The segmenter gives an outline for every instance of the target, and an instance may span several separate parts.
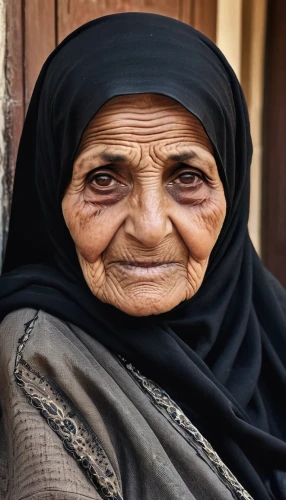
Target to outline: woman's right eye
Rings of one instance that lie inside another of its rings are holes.
[[[129,187],[128,183],[121,182],[120,175],[116,173],[103,172],[93,171],[88,176],[85,181],[85,187],[86,201],[90,201],[92,203],[99,203],[103,205],[112,205],[118,202],[127,195],[129,191]]]
[[[111,187],[119,184],[119,182],[115,180],[112,176],[108,174],[103,173],[101,174],[97,174],[92,177],[89,182],[97,187]]]

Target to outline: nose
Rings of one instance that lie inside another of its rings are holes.
[[[166,236],[172,232],[172,223],[167,213],[167,203],[164,195],[165,194],[156,189],[142,189],[130,202],[130,207],[128,216],[125,222],[125,231],[127,233],[135,238],[145,246],[150,248],[158,246],[163,241]]]

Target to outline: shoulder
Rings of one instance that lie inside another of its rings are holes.
[[[11,334],[11,331],[23,327],[26,322],[35,315],[37,311],[35,309],[29,308],[24,308],[22,309],[16,310],[6,315],[0,324],[0,334],[2,335],[9,330]]]
[[[9,314],[5,316],[0,325],[0,340],[1,344],[0,357],[0,368],[4,361],[9,361],[11,356],[15,357],[15,355],[19,339],[24,333],[25,325],[27,323],[37,314],[36,310],[28,308],[20,309]]]
[[[56,317],[41,310],[37,310],[30,308],[24,308],[12,312],[5,316],[0,325],[0,335],[2,350],[8,343],[11,347],[12,344],[17,345],[19,338],[23,335],[28,324],[36,318],[37,320],[37,326],[40,326],[43,331],[47,328],[63,329],[67,328],[67,323]]]
[[[69,428],[63,426],[69,420],[62,418],[70,416],[66,410],[69,399],[61,405],[58,391],[58,384],[53,385],[52,367],[58,365],[59,349],[49,349],[50,337],[58,336],[68,328],[64,322],[40,310],[28,309],[21,309],[6,316],[0,326],[1,343],[0,362],[0,402],[1,410],[0,429],[5,439],[5,450],[0,449],[0,464],[5,461],[4,473],[8,478],[8,485],[4,484],[5,498],[18,498],[21,491],[21,497],[33,499],[47,498],[46,492],[52,489],[51,498],[64,499],[79,498],[100,499],[94,488],[83,476],[72,454],[67,451],[60,441],[59,437],[68,439]],[[59,432],[54,432],[60,422]],[[73,481],[67,481],[66,477],[72,477]],[[29,470],[33,471],[32,475],[26,474]],[[1,476],[0,478],[0,500],[1,496]],[[60,384],[61,376],[56,378]],[[7,456],[3,455],[6,450]]]
[[[1,345],[0,354],[0,381],[12,376],[14,371],[17,353],[21,341],[25,336],[31,324],[33,328],[33,337],[37,342],[37,343],[48,342],[47,332],[53,332],[51,331],[68,329],[67,325],[64,322],[57,318],[40,310],[40,311],[30,308],[25,308],[14,311],[5,316],[0,325],[0,341]]]
[[[58,318],[42,310],[38,310],[31,308],[22,308],[14,311],[6,315],[0,324],[0,335],[5,336],[9,330],[10,335],[14,331],[21,332],[24,328],[27,323],[29,323],[37,314],[39,317],[39,322],[53,324],[58,325],[64,322]]]

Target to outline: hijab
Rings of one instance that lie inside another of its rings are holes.
[[[249,201],[250,167],[252,152],[248,115],[242,91],[235,74],[220,51],[210,40],[190,26],[170,18],[150,14],[127,13],[103,17],[85,24],[70,35],[54,50],[43,66],[33,93],[24,126],[18,153],[8,241],[2,277],[0,281],[0,309],[2,317],[13,310],[26,307],[41,309],[80,327],[114,353],[124,356],[146,375],[164,388],[208,439],[238,479],[255,499],[285,498],[286,470],[286,336],[285,291],[262,265],[251,243],[247,228]],[[72,172],[74,158],[84,130],[94,115],[108,101],[117,95],[156,93],[173,98],[199,119],[212,143],[227,202],[227,213],[223,228],[212,253],[204,281],[194,297],[165,314],[143,318],[130,317],[112,306],[101,302],[91,294],[82,275],[71,237],[65,225],[61,209],[61,201]]]

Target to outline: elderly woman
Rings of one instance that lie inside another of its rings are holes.
[[[2,499],[60,499],[189,500],[248,499],[265,500],[286,498],[286,373],[285,292],[260,263],[247,232],[251,146],[248,118],[241,87],[224,57],[212,42],[189,26],[168,18],[145,14],[123,14],[102,18],[87,24],[67,37],[47,60],[39,76],[25,122],[18,156],[8,244],[1,285],[1,446],[2,482]]]

